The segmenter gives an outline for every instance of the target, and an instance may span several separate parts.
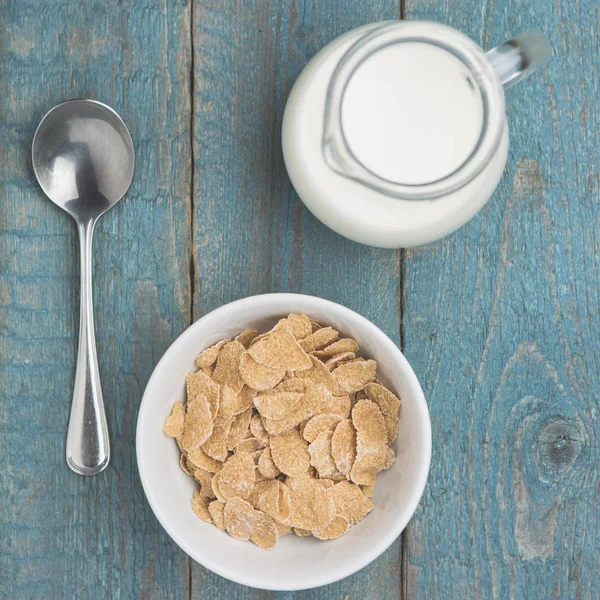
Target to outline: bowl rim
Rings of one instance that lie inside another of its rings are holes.
[[[416,510],[424,491],[430,470],[432,447],[431,421],[428,408],[421,385],[408,361],[400,349],[377,325],[357,312],[342,305],[320,297],[305,294],[285,293],[267,293],[245,297],[225,304],[207,313],[186,328],[172,343],[164,353],[154,368],[146,386],[138,412],[136,427],[136,459],[138,472],[146,498],[157,520],[169,536],[189,557],[214,573],[230,581],[253,588],[275,591],[296,591],[315,588],[334,583],[352,575],[367,566],[389,548],[406,527]],[[399,361],[403,366],[403,375],[415,396],[416,407],[420,415],[420,421],[423,425],[421,433],[425,450],[416,484],[407,494],[406,507],[403,518],[393,521],[386,533],[377,540],[373,549],[349,565],[342,565],[334,572],[321,572],[304,578],[305,582],[300,585],[280,585],[276,583],[259,581],[223,568],[220,564],[211,562],[210,557],[199,558],[194,548],[187,544],[170,524],[155,499],[147,475],[143,456],[139,451],[142,441],[145,417],[151,402],[151,390],[159,379],[158,374],[161,366],[170,354],[190,338],[196,336],[196,330],[207,320],[218,319],[221,315],[244,305],[259,302],[266,302],[270,300],[301,300],[319,303],[363,321],[365,326],[373,328],[381,335],[384,342],[396,354]]]

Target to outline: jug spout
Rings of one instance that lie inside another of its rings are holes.
[[[518,35],[513,39],[488,51],[486,55],[498,73],[501,82],[505,89],[510,87],[525,78],[548,62],[552,52],[548,39],[541,32],[526,32]]]

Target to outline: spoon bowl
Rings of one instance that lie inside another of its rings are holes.
[[[118,202],[128,190],[133,177],[135,160],[132,138],[123,121],[113,109],[99,102],[90,100],[72,100],[56,106],[44,116],[35,133],[32,149],[32,159],[34,171],[40,186],[49,198],[79,221],[85,221],[99,216]]]
[[[73,217],[77,224],[80,242],[81,280],[79,346],[72,404],[66,443],[66,460],[69,467],[78,474],[93,475],[105,469],[110,459],[110,445],[97,360],[93,308],[92,263],[92,240],[96,219],[113,206],[124,196],[132,181],[135,163],[134,147],[130,133],[118,114],[108,106],[94,100],[74,100],[57,105],[44,116],[34,135],[32,150],[32,163],[37,180],[48,197]]]

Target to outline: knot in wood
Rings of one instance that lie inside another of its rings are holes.
[[[539,462],[538,467],[549,475],[564,474],[572,468],[580,455],[585,444],[585,432],[573,421],[560,416],[555,416],[543,424],[539,432],[538,445],[538,454]]]

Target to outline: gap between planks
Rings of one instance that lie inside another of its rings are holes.
[[[190,139],[190,183],[189,187],[190,193],[189,226],[188,228],[190,239],[189,248],[190,246],[189,266],[188,270],[189,280],[189,296],[188,300],[189,310],[188,322],[190,326],[194,319],[194,303],[196,271],[195,260],[194,212],[195,160],[194,137],[194,128],[195,110],[194,101],[195,67],[194,20],[194,0],[190,0],[189,22],[190,32],[190,63],[189,84],[190,106],[190,125],[189,129]],[[188,585],[187,596],[188,600],[192,600],[193,573],[191,557],[186,554],[186,562]]]

